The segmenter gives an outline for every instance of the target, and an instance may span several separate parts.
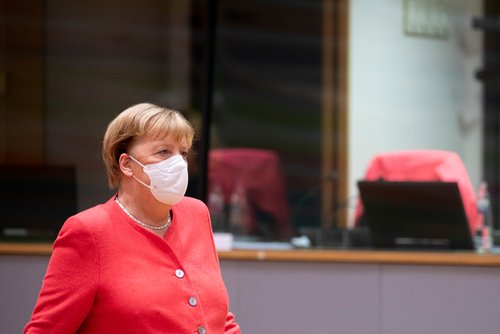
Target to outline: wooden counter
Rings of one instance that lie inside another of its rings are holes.
[[[500,254],[478,254],[471,252],[451,252],[395,251],[363,250],[335,250],[331,249],[291,250],[235,250],[229,251],[219,251],[219,258],[222,260],[245,261],[270,261],[293,262],[321,262],[344,263],[389,264],[426,265],[451,266],[475,266],[500,267]],[[45,243],[0,243],[0,255],[50,255],[52,250],[52,245]]]
[[[0,255],[50,255],[52,251],[52,244],[48,243],[14,243],[2,242],[0,245]]]
[[[358,250],[292,250],[288,251],[266,250],[234,250],[226,252],[219,252],[219,256],[221,260],[275,261],[300,262],[325,262],[348,263],[383,264],[437,265],[482,266],[500,267],[500,254],[477,254],[470,252],[420,252],[398,251]]]

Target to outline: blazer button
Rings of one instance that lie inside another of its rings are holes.
[[[199,326],[197,330],[197,333],[200,334],[206,334],[207,332],[207,331],[203,326]]]
[[[188,301],[189,305],[193,307],[195,307],[197,304],[197,299],[194,297],[190,297]]]
[[[175,272],[176,277],[181,278],[183,278],[185,274],[183,270],[181,269],[177,269]]]

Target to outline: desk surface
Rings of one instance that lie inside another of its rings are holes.
[[[320,249],[296,250],[235,250],[229,251],[219,251],[219,258],[222,260],[241,261],[271,261],[294,262],[320,262],[343,263],[388,264],[455,266],[477,266],[500,267],[500,254],[478,254],[471,252],[429,252],[393,251],[365,250],[336,250],[330,249],[326,250]],[[52,250],[52,245],[47,243],[0,243],[0,255],[32,255],[47,256],[51,254]]]

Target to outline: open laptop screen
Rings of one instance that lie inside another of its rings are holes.
[[[1,165],[0,170],[0,195],[2,199],[0,203],[0,240],[23,240],[27,239],[54,240],[65,220],[70,216],[76,213],[77,209],[76,177],[75,168],[70,166],[9,166]]]
[[[427,181],[369,181],[363,180],[358,182],[358,188],[364,209],[362,218],[370,231],[372,246],[376,248],[439,249],[456,249],[473,250],[473,242],[459,189],[456,182]]]

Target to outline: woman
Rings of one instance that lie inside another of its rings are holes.
[[[240,333],[240,329],[228,309],[228,296],[221,276],[217,255],[213,241],[208,210],[201,201],[184,196],[188,181],[186,157],[192,144],[194,132],[192,127],[180,113],[151,104],[141,103],[126,109],[110,123],[104,137],[102,154],[107,170],[110,188],[117,188],[119,192],[106,202],[72,216],[64,224],[54,244],[53,251],[32,318],[25,328],[25,333],[121,333],[175,333]]]

